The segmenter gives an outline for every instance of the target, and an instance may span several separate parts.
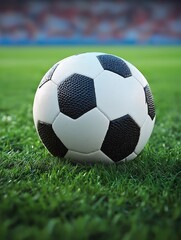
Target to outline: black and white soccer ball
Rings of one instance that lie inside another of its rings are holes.
[[[35,126],[41,140],[50,153],[55,156],[70,159],[81,162],[117,162],[134,159],[142,150],[146,144],[152,132],[155,121],[155,111],[153,99],[151,91],[147,81],[137,68],[123,59],[113,55],[93,52],[74,55],[56,63],[44,76],[39,85],[34,99],[33,114]]]

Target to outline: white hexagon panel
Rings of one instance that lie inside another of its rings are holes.
[[[115,162],[113,161],[101,151],[100,150],[93,152],[87,154],[73,151],[70,150],[66,153],[65,158],[73,160],[74,162],[85,163],[85,159],[86,159],[86,163],[97,163],[97,162],[101,163],[105,163],[110,164]]]
[[[133,77],[135,77],[142,86],[145,87],[148,83],[147,81],[141,72],[133,65],[129,62],[125,60],[124,60],[128,66],[131,72]]]
[[[148,116],[147,117],[147,118],[142,127],[140,131],[140,135],[138,143],[135,149],[135,153],[138,155],[143,149],[145,145],[148,141],[150,137],[153,130],[153,129],[155,122],[155,116],[153,120]]]
[[[35,126],[37,126],[37,122],[40,121],[45,122],[51,124],[59,113],[60,112],[58,104],[57,95],[57,85],[55,84],[51,81],[46,81],[48,82],[45,82],[41,85],[38,88],[35,96],[33,108],[33,114],[34,118]]]
[[[92,78],[94,78],[104,70],[96,57],[98,55],[102,53],[91,53],[89,54],[85,54],[75,55],[70,58],[68,58],[64,61],[59,62],[59,63],[52,77],[52,81],[57,84],[59,84],[67,78],[74,74],[78,74]]]
[[[140,127],[142,126],[147,116],[147,107],[145,99],[145,95],[143,87],[140,84],[135,78],[131,76],[126,78],[112,72],[106,70],[99,75],[99,76],[94,79],[95,88],[97,104],[97,107],[111,120],[121,117],[128,114],[133,118]]]
[[[109,120],[96,108],[95,108],[90,111],[89,111],[80,117],[76,119],[73,119],[67,116],[62,113],[59,114],[53,123],[52,127],[54,131],[57,136],[63,143],[66,147],[67,149],[81,153],[90,153],[96,151],[100,149],[109,125]]]

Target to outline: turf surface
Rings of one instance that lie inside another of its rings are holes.
[[[181,239],[181,78],[181,47],[112,47],[89,47],[25,48],[0,48],[0,239],[107,239],[122,239],[126,240],[133,239]],[[45,149],[39,141],[33,125],[32,116],[32,105],[35,91],[43,74],[57,61],[69,55],[89,51],[100,51],[115,54],[124,58],[136,65],[144,74],[149,82],[154,96],[157,116],[155,128],[149,143],[138,158],[131,162],[117,166],[104,166],[100,165],[90,166],[73,165],[69,162],[52,157]]]

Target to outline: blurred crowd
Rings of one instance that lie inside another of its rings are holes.
[[[61,1],[29,1],[23,0],[25,1],[13,1],[1,3],[0,12],[0,40],[4,39],[8,40],[19,41],[27,39],[31,41],[66,40],[89,40],[108,41],[110,40],[145,43],[143,42],[155,41],[162,42],[170,40],[181,40],[181,5],[179,2],[169,1],[128,1],[124,0],[102,1],[91,0],[87,1],[80,0],[76,1],[71,0]]]

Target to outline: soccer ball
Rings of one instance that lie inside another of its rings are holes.
[[[74,55],[56,63],[44,76],[39,85],[34,99],[33,114],[35,126],[41,140],[50,153],[55,156],[86,163],[91,162],[117,163],[122,161],[134,159],[142,150],[146,144],[152,132],[155,121],[155,111],[153,99],[151,91],[147,81],[137,68],[130,63],[117,56],[97,52]]]

